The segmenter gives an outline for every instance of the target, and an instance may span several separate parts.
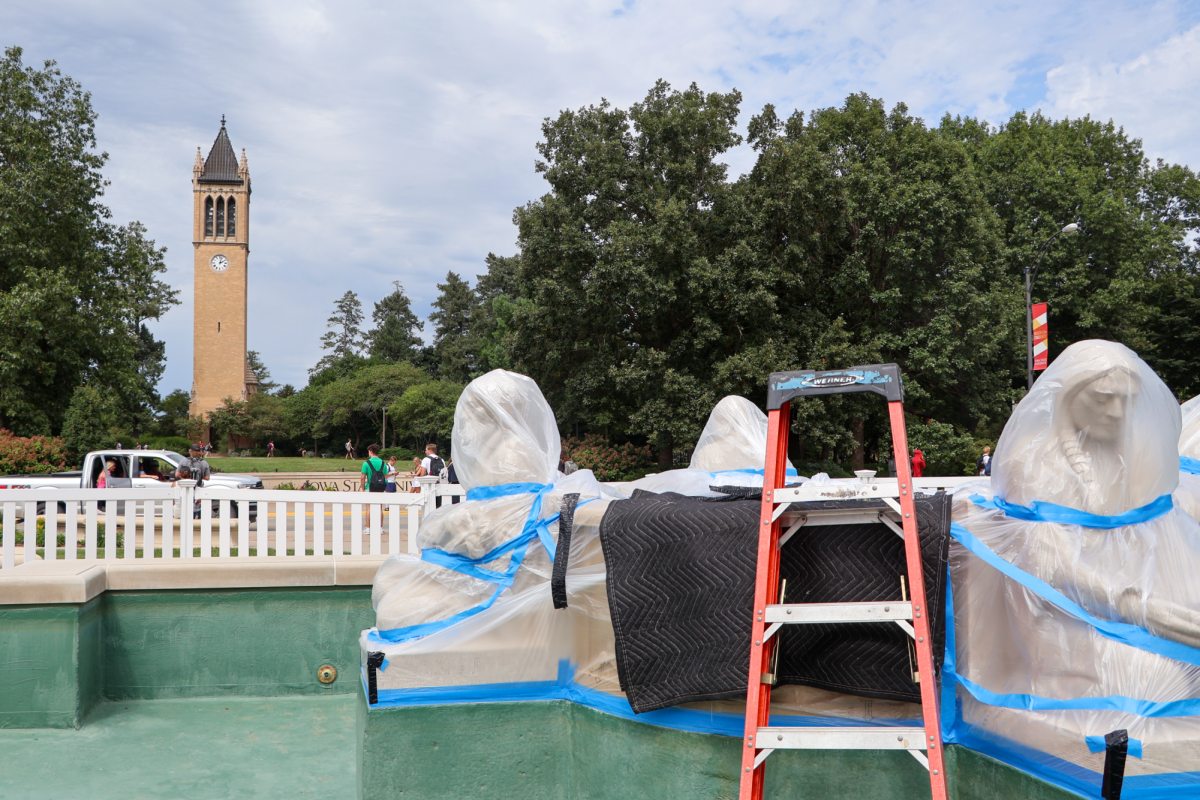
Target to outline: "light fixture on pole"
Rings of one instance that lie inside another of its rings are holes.
[[[1074,233],[1079,230],[1079,225],[1075,223],[1070,223],[1050,237],[1039,250],[1031,268],[1028,264],[1024,270],[1025,276],[1025,304],[1027,328],[1027,389],[1031,390],[1034,382],[1034,356],[1033,333],[1032,304],[1032,282],[1036,275],[1038,266],[1049,245],[1060,235]]]

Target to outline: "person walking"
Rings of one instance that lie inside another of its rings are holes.
[[[379,444],[373,444],[368,447],[368,458],[363,464],[361,470],[360,490],[372,492],[385,492],[387,484],[387,468],[382,459],[378,456],[380,448]]]
[[[398,471],[395,465],[397,460],[397,456],[393,456],[388,459],[386,466],[387,472],[385,493],[396,493],[397,489],[396,481],[398,475]]]
[[[923,472],[926,466],[926,462],[921,450],[916,448],[912,457],[911,462],[912,477],[917,478],[923,476]]]
[[[275,451],[275,446],[271,440],[267,446],[267,458],[273,457],[274,449]]]
[[[353,455],[353,447],[350,439],[348,439],[344,446],[345,452],[344,460],[352,459]]]
[[[976,463],[977,475],[982,476],[989,474],[989,469],[988,469],[991,459],[990,450],[990,446],[985,446],[981,455]]]

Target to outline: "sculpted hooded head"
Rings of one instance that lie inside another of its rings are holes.
[[[1132,350],[1113,342],[1090,340],[1071,344],[1046,370],[1009,420],[998,443],[992,472],[994,489],[1004,500],[1028,506],[1033,501],[1050,502],[1097,514],[1114,515],[1137,508],[1174,491],[1178,482],[1177,446],[1181,427],[1179,405],[1165,384]]]

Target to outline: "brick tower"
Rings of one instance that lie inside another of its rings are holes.
[[[249,207],[251,183],[244,149],[239,163],[228,137],[223,116],[221,128],[206,159],[202,160],[198,147],[193,173],[194,217],[194,329],[193,382],[190,411],[194,415],[203,415],[223,405],[225,398],[244,400],[257,390],[257,380],[247,362],[247,276]],[[212,441],[212,431],[205,431],[204,441]]]

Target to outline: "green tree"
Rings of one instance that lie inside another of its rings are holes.
[[[350,375],[325,387],[320,401],[320,413],[329,428],[351,429],[356,446],[361,446],[364,436],[370,441],[376,441],[382,429],[382,412],[412,387],[428,381],[428,376],[407,361],[394,364],[368,364]]]
[[[189,434],[190,394],[182,389],[175,389],[161,400],[158,407],[159,415],[157,433],[161,436],[178,436],[187,438]]]
[[[426,443],[447,439],[451,436],[455,409],[458,399],[464,389],[463,385],[443,380],[436,380],[419,384],[410,388],[388,408],[389,419],[393,419],[397,433],[411,437],[417,450],[421,450]]]
[[[476,340],[472,334],[471,325],[479,301],[470,285],[454,272],[448,272],[445,284],[436,284],[441,293],[434,303],[430,319],[434,326],[434,353],[437,363],[437,375],[446,380],[465,383],[471,379],[475,364]]]
[[[258,381],[258,392],[267,395],[273,394],[279,385],[271,380],[271,376],[269,370],[263,361],[258,351],[247,351],[247,359],[248,365],[255,375]]]
[[[347,374],[347,367],[362,358],[365,345],[361,328],[363,317],[361,302],[353,291],[347,291],[335,304],[334,312],[327,320],[327,332],[322,336],[321,343],[325,354],[309,372],[310,376],[334,367],[343,374]]]
[[[370,357],[375,360],[394,362],[406,361],[414,364],[419,357],[423,343],[418,334],[425,326],[411,309],[411,303],[399,281],[394,281],[395,291],[376,303],[372,316],[375,327],[368,335]]]
[[[511,369],[515,366],[512,351],[515,344],[514,318],[518,304],[522,303],[516,279],[518,261],[517,257],[501,257],[489,252],[485,262],[489,270],[478,278],[475,291],[478,300],[470,326],[475,346],[475,376],[497,369]]]
[[[110,406],[100,391],[90,386],[79,386],[74,392],[66,412],[63,428],[63,438],[67,447],[75,457],[80,459],[89,452],[110,447],[114,443],[111,431],[114,419]]]
[[[1020,373],[1016,356],[1022,323],[1017,286],[994,267],[1003,252],[999,226],[965,148],[909,115],[901,103],[888,112],[881,101],[853,94],[841,108],[816,111],[807,122],[798,112],[782,123],[770,106],[750,122],[751,140],[761,154],[752,172],[741,183],[745,198],[744,237],[728,254],[731,274],[763,277],[745,284],[759,315],[777,319],[756,333],[761,339],[721,370],[722,384],[731,387],[774,369],[896,362],[903,369],[907,407],[919,415],[971,430],[982,420],[1006,417]],[[869,442],[887,431],[881,405],[861,396],[795,403],[795,430],[832,452],[853,452],[858,467]]]
[[[316,384],[311,381],[308,386],[285,399],[283,409],[283,422],[287,437],[306,449],[310,441],[314,452],[320,452],[319,442],[330,434],[328,419],[321,412],[323,397],[329,384]]]
[[[1145,326],[1162,325],[1162,283],[1169,285],[1197,272],[1197,255],[1190,243],[1200,225],[1200,185],[1191,169],[1146,160],[1141,142],[1111,121],[1104,123],[1087,117],[1054,121],[1038,113],[1018,113],[997,129],[977,120],[945,117],[940,130],[947,137],[963,142],[972,158],[989,203],[1001,222],[1004,247],[1000,263],[1012,284],[1022,286],[1024,268],[1032,264],[1038,250],[1052,234],[1071,221],[1080,224],[1081,233],[1056,240],[1042,258],[1034,288],[1034,300],[1050,304],[1050,358],[1075,341],[1094,337],[1122,341],[1150,358],[1185,359],[1189,356],[1160,337],[1145,338]],[[1017,351],[1023,364],[1025,337],[1022,322]],[[1023,296],[1011,301],[1023,314]],[[1152,351],[1164,347],[1161,357]]]
[[[100,171],[108,156],[96,150],[94,112],[87,92],[47,61],[41,70],[23,66],[21,49],[12,47],[0,58],[0,424],[19,432],[49,432],[60,428],[75,388],[87,382],[113,399],[114,411],[133,427],[143,424],[156,399],[152,387],[161,371],[163,351],[142,324],[161,315],[178,298],[158,277],[165,269],[161,253],[137,222],[120,228],[109,222],[109,210],[99,202],[106,183]]]
[[[716,159],[742,141],[736,130],[740,93],[706,94],[693,85],[681,93],[660,80],[644,99],[625,112],[605,102],[545,120],[538,164],[552,191],[515,212],[521,250],[515,281],[530,305],[516,308],[514,352],[522,369],[535,378],[560,414],[627,419],[631,429],[646,436],[657,450],[660,464],[670,464],[675,443],[694,439],[716,397],[712,380],[713,344],[728,335],[736,336],[740,320],[731,319],[716,261],[728,244],[724,206],[729,193],[725,165]]]

